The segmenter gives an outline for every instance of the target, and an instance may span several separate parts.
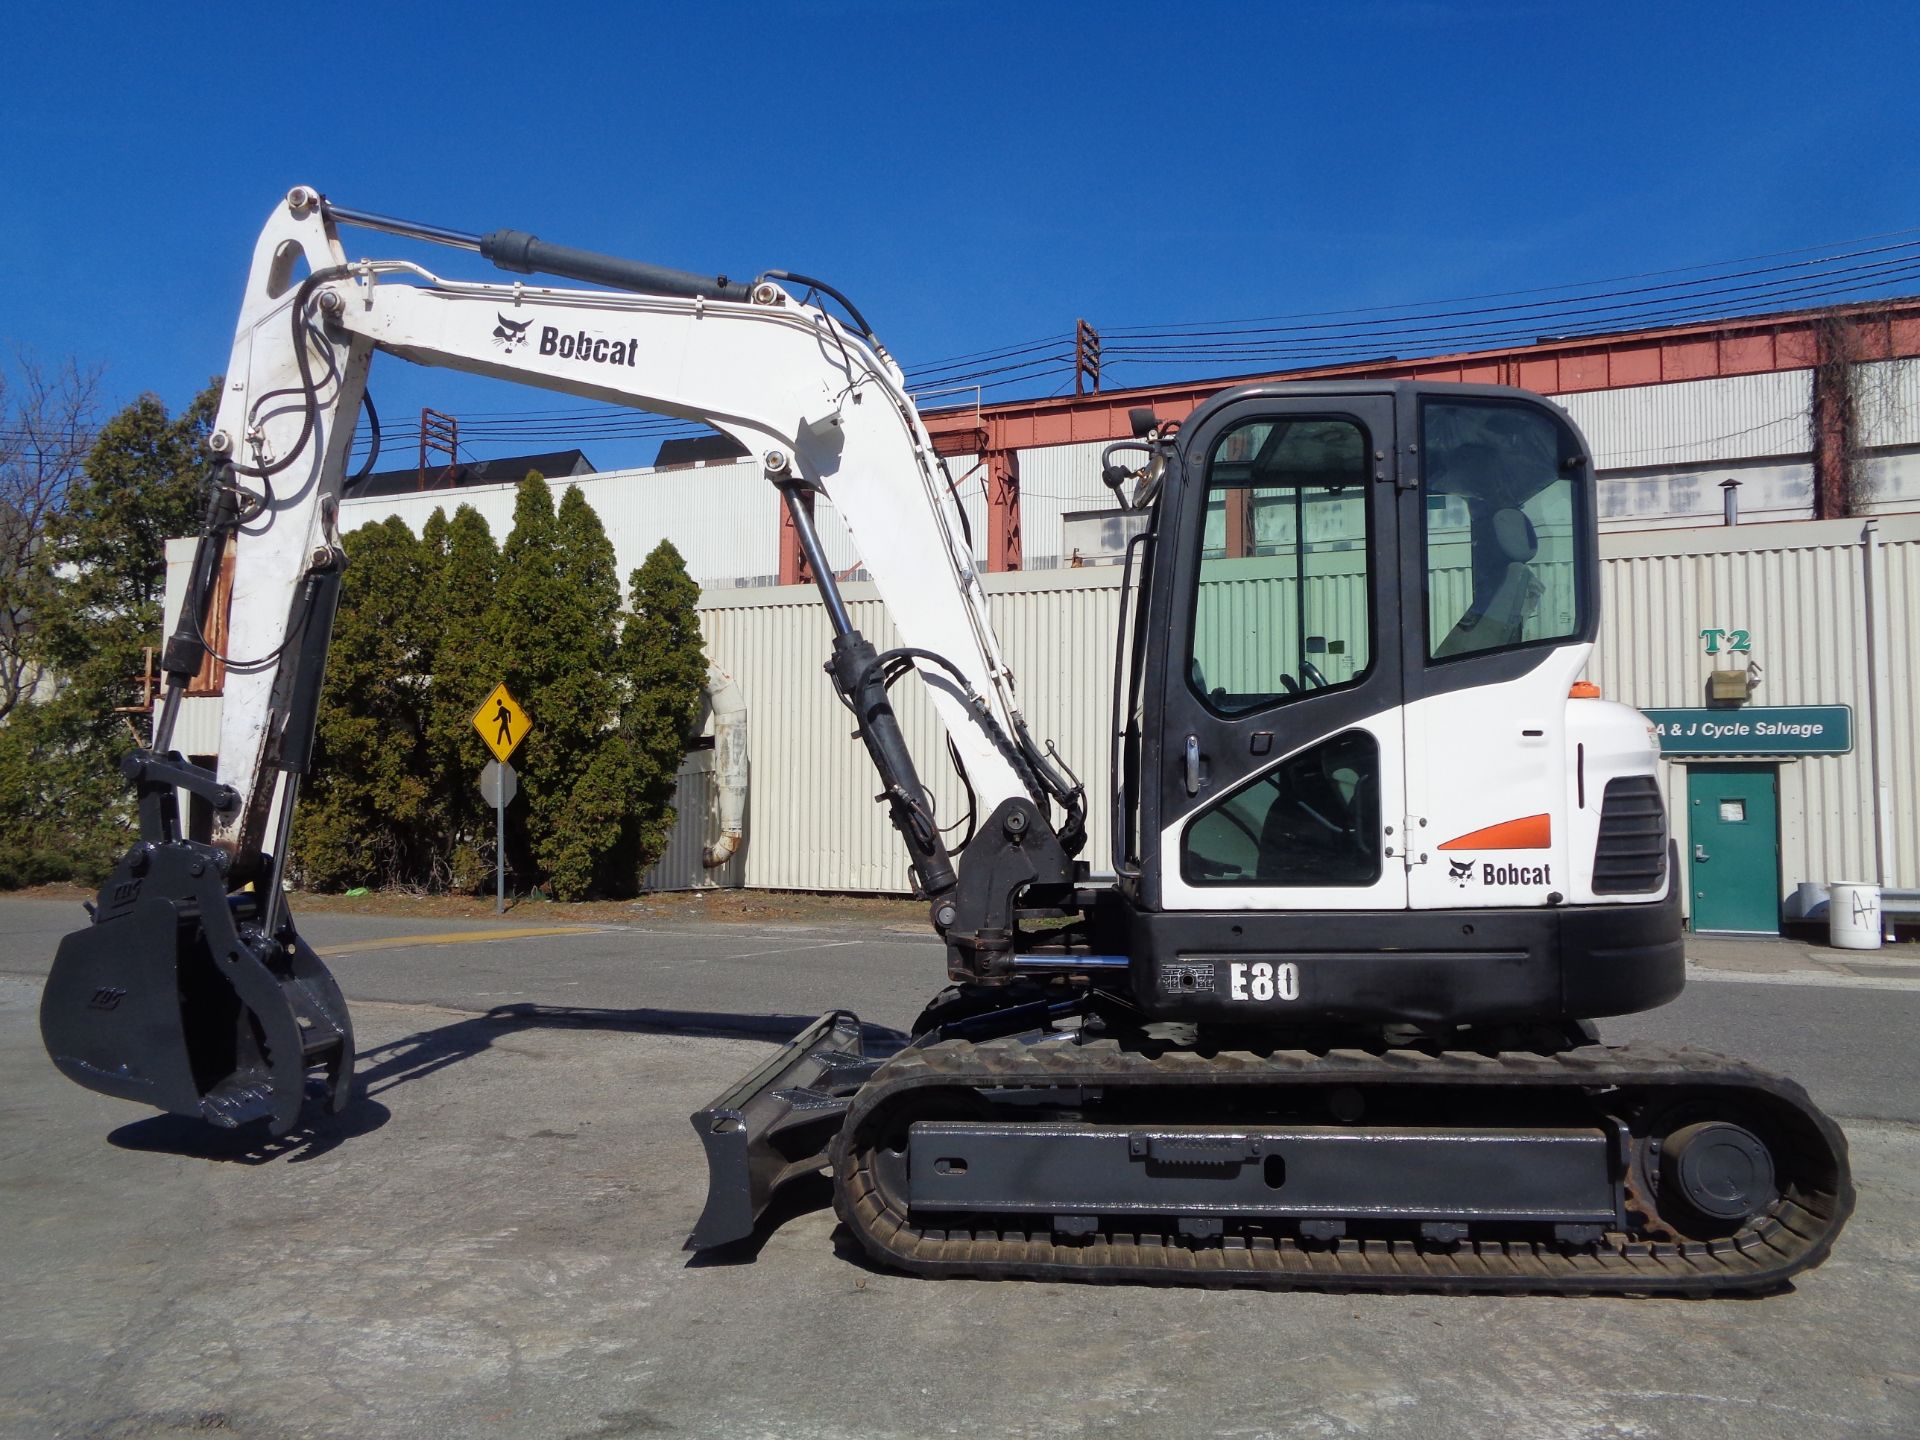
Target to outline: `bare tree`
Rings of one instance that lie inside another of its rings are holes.
[[[41,675],[31,650],[40,581],[33,563],[50,519],[60,510],[70,484],[80,475],[97,433],[98,368],[83,368],[71,359],[51,368],[27,355],[17,355],[11,377],[0,370],[0,721],[32,693]]]

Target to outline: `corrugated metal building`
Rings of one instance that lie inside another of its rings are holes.
[[[778,524],[741,523],[761,510],[772,520],[767,483],[757,466],[743,462],[722,462],[667,470],[626,470],[548,480],[557,503],[569,489],[580,489],[602,521],[615,548],[619,575],[624,579],[662,539],[671,539],[686,560],[690,575],[704,587],[729,586],[756,577],[769,582],[778,570]],[[351,498],[341,502],[342,531],[396,515],[418,534],[436,509],[451,514],[456,507],[469,504],[485,518],[497,542],[504,540],[511,527],[517,482]]]
[[[1644,709],[1701,707],[1710,671],[1757,663],[1762,672],[1754,706],[1851,706],[1852,749],[1839,755],[1670,757],[1663,764],[1673,834],[1691,854],[1690,774],[1732,764],[1772,771],[1779,820],[1776,888],[1784,904],[1800,883],[1885,878],[1887,884],[1920,887],[1920,696],[1903,659],[1920,652],[1920,515],[1615,534],[1602,536],[1602,639],[1589,672],[1607,695]],[[867,761],[819,668],[831,637],[822,606],[809,586],[707,594],[700,608],[710,653],[724,657],[757,716],[744,883],[754,887],[904,891],[909,887],[900,845],[875,802]],[[987,577],[997,625],[1037,737],[1052,738],[1089,785],[1092,838],[1085,855],[1103,869],[1109,853],[1106,805],[1118,572],[1102,568]],[[943,822],[963,818],[965,798],[946,772],[932,715],[911,687],[902,687],[902,716],[916,754],[925,758]],[[854,621],[883,646],[898,642],[869,586],[847,586]],[[1749,650],[1707,655],[1701,630],[1747,630]]]

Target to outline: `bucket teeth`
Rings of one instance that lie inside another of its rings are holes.
[[[201,1097],[200,1113],[208,1121],[223,1128],[234,1129],[252,1121],[272,1118],[274,1107],[271,1086],[257,1082],[237,1082],[229,1080]]]

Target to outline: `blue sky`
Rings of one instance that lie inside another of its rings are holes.
[[[824,276],[849,293],[908,367],[1067,331],[1079,315],[1104,328],[1393,304],[1633,274],[1920,227],[1920,12],[1908,4],[1576,5],[1385,0],[1341,4],[1025,5],[878,0],[716,4],[386,6],[365,11],[251,5],[19,7],[7,18],[8,82],[0,92],[0,343],[101,366],[113,404],[150,389],[175,407],[224,365],[251,240],[271,204],[294,182],[313,183],[342,203],[476,231],[512,225],[557,241],[735,276],[777,266]],[[559,404],[559,400],[386,361],[373,383],[389,420],[429,403],[465,414]],[[486,279],[478,257],[436,252],[438,268]],[[1175,378],[1178,367],[1113,372],[1113,382]],[[375,236],[355,236],[354,254],[402,250]],[[587,448],[603,464],[633,462],[628,450]]]

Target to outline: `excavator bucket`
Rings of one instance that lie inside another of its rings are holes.
[[[311,1073],[319,1082],[327,1108],[337,1113],[349,1099],[354,1052],[351,1025],[341,991],[317,955],[286,926],[277,939],[264,936],[252,922],[253,895],[227,896],[215,851],[201,846],[137,847],[102,887],[91,924],[62,940],[43,995],[40,1027],[49,1056],[64,1075],[86,1088],[230,1128],[264,1119],[275,1136],[291,1130],[299,1121]]]

